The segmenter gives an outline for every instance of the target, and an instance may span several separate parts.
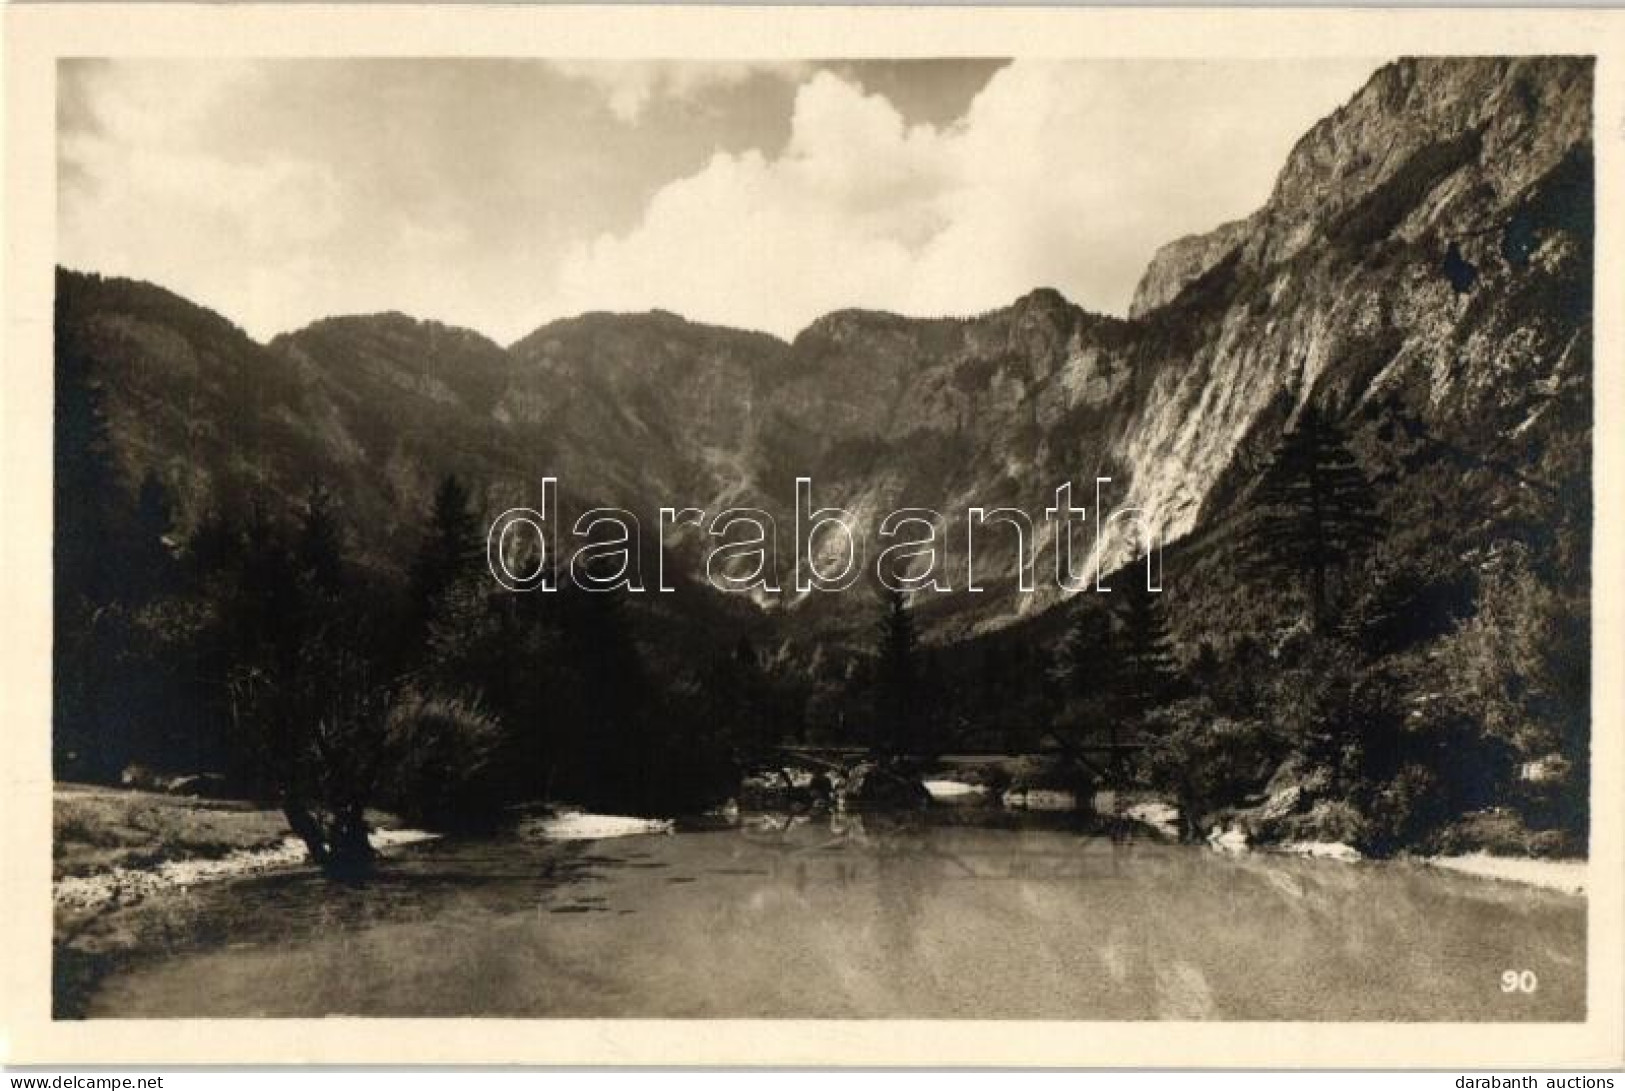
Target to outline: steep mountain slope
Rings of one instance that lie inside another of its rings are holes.
[[[254,503],[290,509],[314,482],[323,483],[339,497],[365,558],[395,565],[416,542],[419,518],[441,474],[456,471],[495,494],[526,495],[531,491],[512,455],[523,437],[490,427],[493,392],[506,387],[507,354],[475,334],[394,316],[324,321],[305,332],[309,353],[285,337],[261,347],[224,319],[150,284],[65,273],[58,275],[57,352],[88,359],[93,382],[101,387],[115,450],[131,484],[150,470],[166,483],[176,502],[183,531],[214,507],[241,512]]]
[[[1209,512],[1232,497],[1231,490],[1215,487],[1245,438],[1257,447],[1274,439],[1270,423],[1314,395],[1341,411],[1395,397],[1475,449],[1495,446],[1501,433],[1535,411],[1539,388],[1589,371],[1585,333],[1590,304],[1590,65],[1583,60],[1409,60],[1386,67],[1344,108],[1315,127],[1293,150],[1270,201],[1239,233],[1230,225],[1213,235],[1206,269],[1155,261],[1137,303],[1148,330],[1166,329],[1197,341],[1151,395],[1119,457],[1137,468],[1132,496],[1160,517],[1171,537],[1191,528],[1203,501]],[[1178,271],[1179,291],[1164,279]]]
[[[757,390],[772,386],[787,363],[788,345],[768,335],[694,324],[667,312],[642,315],[590,314],[545,325],[510,348],[510,383],[496,411],[499,422],[535,424],[552,437],[547,468],[568,489],[584,491],[598,503],[612,503],[650,515],[663,505],[725,507],[731,495],[754,495],[761,417],[754,411]]]
[[[804,632],[856,631],[868,615],[856,596],[791,596],[793,479],[811,476],[817,503],[848,508],[868,530],[898,506],[927,506],[947,515],[948,577],[963,589],[966,508],[1020,506],[1040,522],[1058,484],[1074,481],[1077,502],[1093,506],[1093,479],[1111,476],[1107,506],[1140,508],[1163,541],[1216,525],[1245,501],[1259,463],[1291,416],[1311,398],[1358,425],[1361,455],[1405,497],[1389,506],[1414,513],[1421,490],[1451,489],[1455,521],[1496,519],[1518,474],[1582,493],[1589,459],[1571,406],[1590,406],[1591,63],[1580,58],[1403,60],[1390,65],[1295,147],[1268,202],[1250,217],[1167,247],[1147,269],[1128,321],[1087,313],[1046,288],[978,318],[917,320],[858,310],[824,316],[788,344],[764,335],[697,325],[670,314],[588,315],[548,325],[505,350],[476,335],[394,315],[325,320],[259,347],[224,320],[153,287],[63,273],[58,349],[86,354],[108,393],[120,455],[132,481],[153,467],[171,483],[189,520],[211,503],[261,487],[291,499],[317,474],[341,492],[363,549],[381,564],[401,564],[436,476],[454,470],[475,483],[488,510],[535,500],[542,475],[561,478],[566,511],[613,502],[651,519],[659,506],[762,506],[778,518],[782,595],[768,601]],[[1010,531],[991,527],[976,548],[981,595],[932,596],[920,611],[939,639],[1004,625],[1056,602],[1050,554],[1039,555],[1037,595],[1009,594],[1016,563]],[[1386,440],[1396,421],[1417,422],[1458,457],[1415,474],[1413,446]],[[1103,567],[1114,568],[1141,548],[1126,532],[1108,543]],[[675,547],[679,567],[698,573],[702,557],[692,533]]]

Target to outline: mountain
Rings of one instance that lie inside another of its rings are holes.
[[[868,618],[852,597],[789,594],[795,477],[813,478],[816,504],[848,508],[867,529],[898,506],[931,507],[947,516],[951,580],[964,587],[965,510],[1014,505],[1040,521],[1058,484],[1074,481],[1077,502],[1094,507],[1093,479],[1111,477],[1106,506],[1140,508],[1162,541],[1215,536],[1245,504],[1263,456],[1310,401],[1348,422],[1403,540],[1447,553],[1471,548],[1491,522],[1527,514],[1527,482],[1588,505],[1592,231],[1591,62],[1582,58],[1424,59],[1395,61],[1298,142],[1265,205],[1248,217],[1165,247],[1146,270],[1127,320],[1092,314],[1045,288],[980,317],[919,319],[854,309],[821,317],[789,343],[766,335],[700,325],[670,314],[591,314],[547,325],[505,349],[475,334],[394,314],[326,319],[260,346],[224,319],[154,286],[63,271],[58,278],[58,343],[105,392],[114,444],[129,481],[156,470],[179,499],[183,524],[213,505],[263,492],[289,502],[318,476],[339,494],[363,552],[380,566],[401,566],[438,476],[453,470],[476,484],[487,511],[537,501],[541,476],[561,478],[565,516],[597,503],[630,507],[652,528],[658,506],[760,506],[778,517],[782,595],[765,602],[801,632],[855,632]],[[1010,594],[1016,558],[1008,530],[989,528],[976,547],[977,574],[989,593],[933,596],[919,611],[937,640],[1004,627],[1058,600],[1043,552],[1036,595]],[[674,564],[692,575],[703,570],[694,533],[674,542]],[[1116,568],[1142,547],[1126,534],[1111,542],[1103,567]],[[1392,439],[1398,425],[1449,455],[1417,462],[1415,442]]]

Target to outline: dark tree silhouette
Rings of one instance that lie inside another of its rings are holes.
[[[747,636],[741,635],[729,654],[716,656],[702,675],[701,686],[706,715],[716,733],[745,766],[767,765],[773,757],[772,748],[779,740],[778,714],[767,669],[762,657]]]
[[[1113,647],[1111,616],[1106,610],[1079,608],[1061,646],[1058,666],[1067,701],[1105,698],[1110,685]]]
[[[53,443],[55,515],[54,560],[59,613],[65,601],[81,596],[103,604],[113,597],[108,545],[116,529],[118,515],[129,506],[121,489],[102,389],[90,373],[90,362],[79,353],[59,348],[56,360],[56,394]]]
[[[423,637],[449,588],[461,580],[476,576],[481,572],[483,549],[478,514],[473,510],[469,490],[456,475],[447,475],[437,488],[422,541],[409,573],[409,595],[414,635]]]
[[[121,739],[130,733],[119,695],[118,653],[123,641],[119,613],[112,608],[122,590],[115,567],[119,556],[121,515],[129,505],[120,487],[102,391],[91,376],[88,358],[59,344],[56,359],[56,393],[54,427],[54,644],[53,663],[54,749],[59,775],[105,775],[116,772],[123,759]]]
[[[1167,625],[1163,594],[1140,589],[1132,589],[1125,592],[1117,611],[1118,630],[1115,637],[1112,687],[1117,703],[1129,715],[1140,716],[1166,703],[1178,694],[1180,675]]]
[[[134,601],[145,601],[172,588],[176,568],[170,540],[175,525],[174,507],[169,491],[157,474],[150,469],[143,477],[138,488],[128,552],[121,565],[123,593]]]
[[[875,702],[876,724],[872,744],[878,753],[891,757],[918,753],[923,745],[919,652],[917,632],[905,596],[897,590],[888,590],[884,597],[883,614],[877,626],[877,655],[875,681]]]
[[[210,653],[202,666],[217,672],[237,750],[252,780],[252,789],[276,797],[292,830],[305,842],[312,861],[329,873],[350,875],[364,871],[372,861],[365,811],[378,792],[387,764],[386,727],[394,686],[375,660],[389,621],[376,605],[383,597],[357,577],[342,579],[331,589],[320,587],[312,574],[319,567],[346,574],[338,530],[315,532],[309,506],[292,531],[258,502],[244,527],[234,567],[206,587],[218,603],[216,628],[203,643]],[[335,551],[310,570],[301,565],[300,556],[319,536]]]
[[[655,743],[663,716],[656,717],[650,674],[635,640],[621,591],[588,591],[565,580],[556,598],[562,643],[573,678],[574,697],[561,746],[562,776],[566,790],[590,805],[626,808],[642,814],[660,813],[663,770]]]
[[[279,803],[291,829],[306,845],[311,861],[330,874],[349,876],[366,872],[374,859],[365,812],[378,791],[387,761],[386,735],[390,690],[378,681],[364,651],[370,638],[364,623],[347,616],[306,635],[292,662],[279,672],[269,664],[239,664],[227,683],[239,731],[257,747],[263,768],[270,772]]]
[[[1283,567],[1305,580],[1311,622],[1323,632],[1330,620],[1330,575],[1380,535],[1380,523],[1371,505],[1370,482],[1347,445],[1345,433],[1325,413],[1311,403],[1305,405],[1294,422],[1286,429],[1254,496],[1261,512],[1248,537],[1253,565],[1265,575]]]
[[[341,529],[331,492],[322,484],[313,482],[308,491],[299,515],[299,524],[295,547],[295,560],[301,573],[319,591],[329,595],[337,594],[344,588],[343,543]]]
[[[1080,600],[1075,604],[1075,614],[1057,653],[1055,671],[1058,688],[1059,711],[1058,724],[1067,734],[1079,737],[1098,736],[1110,730],[1119,711],[1114,708],[1114,646],[1111,612]]]
[[[1103,738],[1109,747],[1107,763],[1114,780],[1121,777],[1124,725],[1141,724],[1179,693],[1179,677],[1166,624],[1160,593],[1131,589],[1116,593],[1122,596],[1111,611],[1081,609],[1062,647],[1061,658],[1068,698],[1053,739],[1079,759],[1078,745],[1088,737]]]

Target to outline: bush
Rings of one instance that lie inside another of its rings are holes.
[[[1147,728],[1156,740],[1145,754],[1145,777],[1152,787],[1170,793],[1178,803],[1185,837],[1193,840],[1200,834],[1203,817],[1217,810],[1239,804],[1262,789],[1281,760],[1283,747],[1277,734],[1260,722],[1218,716],[1205,699],[1187,699],[1152,715]]]
[[[1308,636],[1296,662],[1269,683],[1268,704],[1304,768],[1323,772],[1327,778],[1326,794],[1343,798],[1357,791],[1362,784],[1389,778],[1398,768],[1404,715],[1396,682],[1385,670],[1365,662],[1359,651],[1344,643]]]
[[[1506,784],[1514,762],[1560,758],[1568,771],[1559,784],[1524,788],[1520,802],[1528,819],[1558,826],[1583,843],[1589,826],[1590,665],[1589,604],[1583,596],[1561,594],[1539,578],[1521,549],[1508,549],[1492,572],[1485,576],[1478,612],[1441,643],[1433,665],[1448,684],[1446,698],[1461,720],[1470,725],[1473,741]],[[1488,806],[1494,799],[1470,800],[1471,807]]]
[[[442,696],[408,693],[390,712],[387,727],[387,744],[393,776],[387,803],[405,821],[428,828],[446,830],[490,827],[498,820],[503,802],[494,759],[502,738],[500,725],[471,702]]]
[[[1521,551],[1512,549],[1496,571],[1484,577],[1478,611],[1441,644],[1438,665],[1455,684],[1453,699],[1489,732],[1511,744],[1524,756],[1537,757],[1555,749],[1583,760],[1589,725],[1589,613],[1585,599],[1561,596],[1538,578]]]
[[[1353,804],[1338,800],[1320,800],[1307,813],[1289,816],[1281,821],[1279,828],[1279,839],[1289,841],[1339,843],[1352,845],[1365,851],[1370,841],[1368,821]]]
[[[1417,844],[1434,831],[1448,816],[1448,802],[1444,799],[1438,779],[1428,768],[1418,764],[1407,764],[1389,781],[1376,788],[1371,795],[1368,826],[1357,834],[1356,847],[1372,856],[1391,856],[1402,848]]]
[[[1560,830],[1531,830],[1519,813],[1508,808],[1497,807],[1471,813],[1444,828],[1435,835],[1429,847],[1436,852],[1451,855],[1475,852],[1487,852],[1501,855],[1547,857],[1572,855],[1580,849],[1570,834]]]

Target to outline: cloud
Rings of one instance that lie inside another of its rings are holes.
[[[589,60],[549,62],[554,71],[565,77],[591,84],[607,96],[606,105],[615,118],[626,124],[636,124],[643,118],[650,104],[658,99],[692,103],[708,91],[732,89],[762,74],[793,81],[805,72],[806,66],[798,63],[743,62],[633,61]]]
[[[173,66],[85,64],[72,75],[85,110],[60,136],[59,159],[62,170],[59,260],[70,266],[154,279],[203,301],[215,300],[224,288],[243,310],[295,314],[318,286],[335,278],[327,245],[343,223],[343,186],[329,165],[266,149],[254,155],[225,156],[202,139],[210,120],[252,91],[259,77],[252,64],[221,63]]]
[[[59,70],[59,261],[73,267],[155,281],[225,314],[262,339],[326,315],[398,309],[515,340],[543,321],[589,310],[666,308],[696,319],[792,335],[821,313],[852,305],[929,315],[984,312],[1045,284],[1096,310],[1122,311],[1157,246],[1248,212],[1263,201],[1294,140],[1364,82],[1373,62],[1175,62],[857,63],[546,62],[486,60],[123,60],[62,62]]]
[[[1248,213],[1261,204],[1295,140],[1317,120],[1348,98],[1373,69],[1373,62],[1326,63],[1017,62],[997,72],[957,123],[911,126],[888,100],[826,70],[806,79],[796,95],[790,138],[781,152],[718,153],[701,169],[658,190],[633,229],[579,244],[567,252],[559,272],[553,310],[668,308],[696,319],[746,325],[790,336],[827,310],[859,305],[924,315],[973,313],[1000,305],[1039,285],[1051,285],[1091,308],[1124,313],[1140,274],[1158,245]]]

